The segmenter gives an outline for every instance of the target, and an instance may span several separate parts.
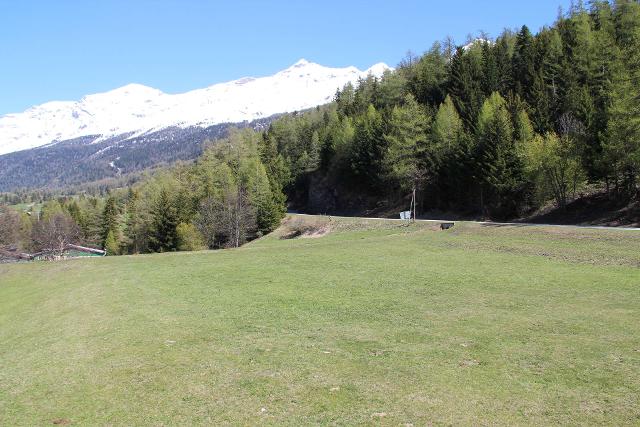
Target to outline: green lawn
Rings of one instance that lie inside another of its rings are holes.
[[[333,232],[323,237],[280,240],[275,234],[237,250],[92,259],[0,266],[0,425],[47,425],[53,423],[79,425],[307,424],[458,425],[636,425],[640,424],[640,232],[633,232],[521,227],[493,227],[463,224],[444,232],[427,225],[403,227],[399,224],[332,219]]]

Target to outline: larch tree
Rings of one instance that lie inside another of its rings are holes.
[[[388,131],[384,136],[387,144],[387,149],[384,160],[387,172],[391,178],[397,182],[403,191],[412,190],[415,199],[416,190],[425,182],[429,168],[426,160],[427,138],[430,123],[430,119],[423,107],[418,104],[412,95],[408,95],[405,99],[404,105],[395,107],[392,111]]]

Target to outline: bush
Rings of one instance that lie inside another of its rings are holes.
[[[178,250],[183,251],[193,251],[202,250],[207,248],[202,235],[192,223],[179,223],[176,229],[178,237]]]

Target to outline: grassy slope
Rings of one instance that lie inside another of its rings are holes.
[[[272,236],[237,250],[80,260],[52,264],[0,265],[0,425],[52,423],[176,425],[221,423],[324,424],[382,423],[386,425],[463,424],[640,424],[640,233],[605,231],[459,225],[449,232],[392,225],[364,227],[354,222],[340,222],[340,231],[318,239],[279,240]]]

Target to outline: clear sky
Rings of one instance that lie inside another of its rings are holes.
[[[534,31],[554,21],[560,6],[567,8],[570,0],[451,0],[445,1],[415,0],[309,0],[262,0],[202,1],[190,0],[49,0],[35,1],[0,0],[0,114],[22,111],[33,105],[53,100],[76,100],[87,94],[109,90],[130,83],[141,83],[169,93],[178,93],[245,76],[260,76],[272,74],[303,58],[328,66],[341,67],[351,65],[364,69],[380,61],[395,66],[408,50],[418,53],[425,51],[433,42],[449,35],[462,45],[468,35],[483,30],[493,37],[506,28],[514,28],[526,24]]]

